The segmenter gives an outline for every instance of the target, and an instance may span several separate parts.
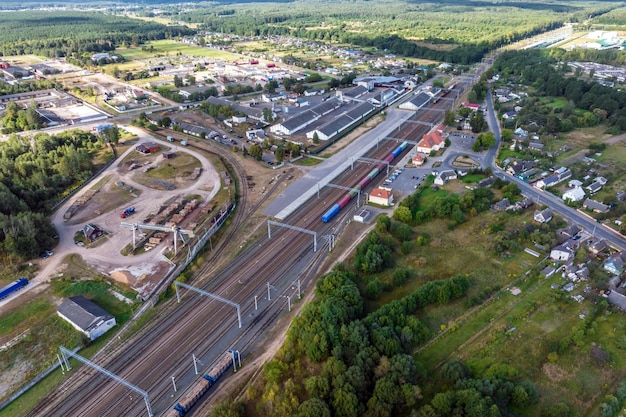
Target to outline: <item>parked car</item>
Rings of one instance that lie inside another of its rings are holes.
[[[188,144],[188,142],[186,141],[182,141],[180,142],[182,146],[187,146]]]

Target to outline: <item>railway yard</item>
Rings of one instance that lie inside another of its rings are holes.
[[[172,409],[178,403],[190,404],[189,398],[200,384],[207,384],[203,376],[231,349],[239,351],[244,367],[248,356],[270,331],[278,319],[288,313],[288,307],[297,302],[300,291],[310,291],[315,276],[328,251],[329,235],[338,235],[351,217],[355,203],[351,201],[326,222],[321,218],[347,191],[324,186],[318,198],[313,198],[292,213],[283,223],[316,232],[318,241],[315,253],[312,235],[281,227],[272,227],[271,240],[266,233],[256,240],[237,233],[272,193],[253,204],[248,199],[248,186],[240,186],[240,197],[235,215],[223,242],[240,242],[240,253],[226,252],[224,244],[211,253],[211,257],[195,273],[192,285],[236,303],[241,306],[241,328],[239,328],[235,307],[187,290],[181,290],[182,299],[179,305],[175,297],[166,303],[141,331],[123,340],[114,340],[90,360],[148,393],[152,415],[183,415]],[[30,412],[29,416],[140,416],[149,415],[145,398],[128,388],[86,366],[82,366]],[[371,160],[382,160],[404,142],[414,143],[442,118],[444,110],[452,106],[452,100],[443,99],[417,112],[365,155]],[[352,188],[380,163],[363,160],[331,182],[337,185]],[[246,176],[243,167],[231,154],[223,153],[241,181]],[[217,152],[216,145],[202,141],[190,141],[189,146],[199,151]],[[231,261],[217,272],[220,257],[228,257]],[[413,148],[412,143],[395,157],[403,157]],[[380,175],[365,186],[368,190],[382,179]],[[198,361],[198,375],[194,370],[194,356]]]

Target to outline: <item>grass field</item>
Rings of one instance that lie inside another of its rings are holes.
[[[3,376],[2,384],[8,384],[5,388],[12,386],[14,390],[55,362],[59,346],[73,348],[85,343],[85,337],[56,314],[56,308],[65,298],[81,294],[91,299],[115,316],[119,326],[129,320],[133,307],[120,301],[110,292],[112,289],[129,298],[134,298],[134,294],[122,288],[114,287],[107,282],[94,276],[92,271],[80,266],[80,260],[70,260],[71,267],[64,272],[64,278],[56,279],[51,282],[52,291],[46,294],[37,296],[30,301],[4,315],[0,325],[0,342],[5,343],[12,340],[17,343],[0,354],[0,372]],[[0,416],[23,416],[46,391],[60,380],[60,372],[54,374],[41,385],[36,387],[34,391],[2,411]],[[92,345],[84,354],[93,353],[98,346],[111,337],[111,333]],[[91,276],[94,280],[84,281],[84,276]],[[2,394],[8,394],[8,390]]]
[[[557,274],[549,279],[539,278],[536,272],[525,275],[530,270],[536,271],[545,265],[541,257],[536,258],[520,250],[503,257],[495,256],[491,244],[495,236],[489,232],[491,224],[501,223],[508,231],[532,222],[532,209],[521,215],[483,213],[449,232],[446,220],[435,220],[415,228],[415,235],[429,235],[428,245],[418,247],[409,255],[396,259],[396,264],[410,268],[413,272],[411,279],[404,287],[393,287],[378,300],[366,302],[366,309],[370,311],[417,288],[426,281],[464,274],[470,278],[472,285],[466,298],[444,305],[428,305],[419,312],[419,319],[426,324],[436,338],[431,344],[418,348],[415,358],[428,369],[430,374],[446,361],[456,359],[466,362],[475,376],[483,377],[506,373],[515,379],[532,381],[540,390],[542,400],[523,415],[538,416],[550,406],[558,402],[565,402],[569,408],[571,417],[587,415],[603,401],[605,395],[613,392],[624,374],[623,351],[626,347],[626,339],[622,330],[626,328],[622,313],[612,311],[605,302],[596,302],[596,293],[582,291],[588,283],[579,283],[571,294],[550,287],[556,283],[560,288],[566,281]],[[425,188],[420,202],[427,207],[437,197],[449,193],[444,189]],[[468,308],[467,300],[476,298],[484,300],[474,307]],[[382,282],[389,282],[392,274],[388,271],[379,277]],[[570,297],[579,293],[586,298],[579,304]],[[508,289],[517,286],[522,292],[515,297]],[[521,241],[521,248],[533,246],[531,241]],[[424,395],[429,396],[429,390],[425,388]]]
[[[123,56],[127,61],[147,59],[158,57],[173,57],[177,55],[189,55],[199,57],[206,57],[218,60],[235,60],[242,57],[235,54],[228,52],[179,43],[174,40],[160,40],[148,42],[141,47],[128,48],[124,49],[120,48],[116,52]]]

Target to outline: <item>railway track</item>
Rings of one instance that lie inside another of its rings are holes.
[[[310,236],[287,229],[277,229],[270,239],[263,237],[254,242],[217,274],[209,274],[216,268],[210,264],[226,249],[225,243],[215,250],[206,266],[201,268],[197,277],[203,289],[239,303],[242,311],[243,329],[237,329],[234,308],[196,295],[184,295],[184,303],[176,305],[175,300],[170,300],[163,308],[158,320],[124,345],[109,353],[108,357],[99,354],[93,359],[110,371],[149,392],[153,410],[158,415],[167,412],[176,401],[177,394],[173,392],[171,377],[174,376],[181,389],[191,386],[196,379],[191,360],[192,353],[207,365],[229,348],[239,349],[244,356],[258,339],[286,309],[284,296],[303,270],[309,276],[324,254],[323,243],[316,254],[312,253],[312,240]],[[29,415],[34,416],[147,416],[144,403],[125,388],[83,367],[70,377]],[[347,208],[331,222],[324,224],[320,219],[323,214],[345,191],[327,188],[322,190],[319,198],[295,211],[286,222],[299,227],[316,230],[318,235],[329,234],[350,214]],[[334,183],[351,187],[371,169],[370,163],[362,163],[337,178]],[[244,204],[246,188],[242,183],[239,209],[225,240],[235,239],[236,229],[246,222],[249,213]],[[394,138],[414,140],[429,129],[425,125],[413,124],[400,129]],[[385,141],[368,156],[380,160],[397,145],[395,141]],[[246,177],[236,162],[231,164],[241,179]],[[425,112],[422,116],[428,120],[442,115]],[[266,297],[268,283],[273,296],[278,296],[270,300]],[[255,295],[259,300],[259,311],[254,308]],[[203,149],[205,143],[193,145]],[[214,152],[207,144],[207,151]]]

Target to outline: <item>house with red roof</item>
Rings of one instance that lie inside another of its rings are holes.
[[[391,190],[387,188],[381,188],[375,188],[369,195],[369,202],[380,205],[385,206],[389,206],[393,205],[393,195]]]
[[[418,142],[417,147],[417,151],[422,153],[429,154],[433,151],[438,151],[445,146],[445,139],[443,135],[439,130],[435,129],[424,135],[422,139]]]

